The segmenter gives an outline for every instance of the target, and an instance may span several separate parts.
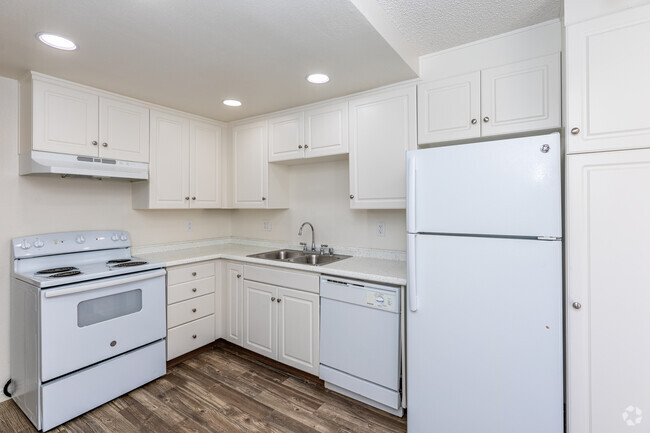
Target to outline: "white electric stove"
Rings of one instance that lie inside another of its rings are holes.
[[[13,239],[11,244],[13,261],[11,285],[11,380],[12,398],[39,430],[46,431],[166,373],[165,339],[166,327],[165,269],[163,263],[152,263],[130,256],[130,235],[123,231],[84,231],[38,235]]]

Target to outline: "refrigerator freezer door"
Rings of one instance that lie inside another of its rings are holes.
[[[408,184],[407,191],[407,231],[411,233],[446,233],[537,237],[561,237],[561,197],[560,140],[558,132],[547,135],[442,147],[408,152],[407,157]]]
[[[563,433],[562,301],[561,242],[517,239],[422,235],[415,235],[415,258],[415,277],[417,288],[417,312],[407,311],[407,365],[408,433],[448,432],[466,433]]]

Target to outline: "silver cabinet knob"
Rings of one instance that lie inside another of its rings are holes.
[[[271,297],[271,301],[273,302],[277,299],[275,297]]]
[[[488,123],[490,119],[489,120],[489,116],[488,118],[487,116],[483,118],[483,122],[486,123]]]
[[[192,336],[193,339],[196,339],[197,337],[196,333],[195,335],[194,333]]]
[[[189,196],[187,196],[186,195],[185,200],[189,200]]]
[[[306,143],[304,147],[305,147],[306,150],[309,146],[307,144]]]
[[[196,197],[194,196],[193,195],[192,200],[196,200]]]
[[[576,127],[575,127],[571,129],[571,134],[576,135],[580,133],[580,128]]]
[[[262,197],[262,201],[265,201],[266,199],[266,197]]]
[[[110,345],[111,347],[115,347],[117,343],[116,342],[114,339],[113,341],[111,341]]]
[[[192,288],[192,292],[197,292],[197,288]]]
[[[99,143],[95,140],[93,140],[92,143],[93,146],[97,146],[98,144]]]
[[[349,197],[351,198],[349,199],[354,199],[354,195],[351,194]]]
[[[574,302],[572,305],[574,309],[578,310],[581,309],[582,306],[581,305],[579,302]]]
[[[298,148],[301,149],[304,147],[301,145],[299,145]]]
[[[196,272],[192,272],[192,274],[191,275],[195,277],[196,275],[197,277],[197,273]]]
[[[237,274],[237,278],[241,278],[241,274]]]
[[[475,118],[471,120],[471,124],[475,125],[476,123],[477,125],[477,118],[476,120]]]
[[[280,303],[281,301],[281,300],[279,297],[277,300],[277,303]]]
[[[103,142],[105,143],[102,143],[103,148],[104,147],[108,147],[108,143],[107,142]]]
[[[196,313],[197,309],[196,308],[192,308],[192,312],[195,313]]]

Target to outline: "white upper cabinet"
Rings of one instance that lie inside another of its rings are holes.
[[[90,156],[98,156],[98,123],[99,119],[98,110],[99,96],[86,92],[35,80],[32,82],[33,100],[33,141],[32,146],[33,150]]]
[[[567,47],[566,63],[567,79],[566,83],[567,93],[566,103],[567,153],[573,153],[650,147],[650,117],[647,112],[647,106],[650,99],[650,84],[649,80],[650,62],[650,6],[644,6],[569,26],[566,33]]]
[[[268,122],[269,162],[294,161],[306,158],[311,158],[344,154],[348,153],[348,101],[316,107],[308,110],[272,118]]]
[[[268,185],[267,133],[267,121],[261,121],[234,127],[232,131],[233,173],[233,193],[234,207],[241,208],[266,208]]]
[[[416,92],[414,84],[406,87],[379,92],[351,100],[349,104],[350,150],[350,203],[352,209],[405,209],[406,180],[405,152],[416,148]]]
[[[428,143],[480,137],[481,133],[481,128],[478,122],[480,115],[480,71],[464,75],[426,83],[418,85],[418,143]]]
[[[32,150],[107,158],[140,162],[149,162],[149,110],[146,105],[137,103],[125,98],[105,96],[102,92],[36,74],[31,76],[21,82],[21,117],[23,122],[21,152]]]
[[[561,124],[561,80],[560,53],[481,71],[481,135],[486,136],[499,135],[529,131],[559,128]]]
[[[303,130],[304,120],[304,116],[302,112],[271,118],[268,122],[268,132],[269,162],[299,159],[304,156],[304,134]]]
[[[432,81],[418,85],[418,144],[424,144],[460,140],[538,130],[556,129],[561,127],[561,78],[560,53],[505,65],[455,77]]]
[[[115,159],[142,162],[149,162],[149,109],[143,106],[139,106],[114,99],[105,97],[99,97],[99,150],[101,156]]]
[[[218,208],[222,206],[222,196],[221,192],[222,186],[222,128],[214,124],[192,120],[190,120],[190,177],[189,181],[190,197],[190,208]]]
[[[132,184],[133,196],[133,207],[139,209],[155,209],[218,208],[222,206],[222,128],[218,125],[166,112],[151,110],[150,173],[149,182],[140,182]]]

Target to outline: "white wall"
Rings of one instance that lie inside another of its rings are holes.
[[[0,386],[4,386],[9,376],[9,312],[10,260],[9,247],[11,238],[30,234],[88,229],[123,229],[129,231],[134,245],[153,244],[219,237],[230,235],[230,210],[183,211],[138,211],[131,208],[131,186],[129,182],[101,181],[86,179],[63,179],[55,177],[18,176],[18,81],[0,77]],[[185,220],[192,220],[194,225],[192,233],[185,232]]]
[[[314,225],[317,245],[324,243],[336,249],[340,247],[356,247],[397,250],[405,251],[406,247],[406,219],[404,210],[350,210],[348,160],[290,166],[290,210],[232,210],[232,235],[238,237],[284,241],[288,241],[292,243],[311,242],[311,231],[307,226],[303,231],[303,237],[297,235],[301,222],[308,221]],[[384,222],[386,226],[386,237],[376,237],[376,226],[377,222]],[[263,224],[265,220],[272,222],[272,232],[263,231]]]

